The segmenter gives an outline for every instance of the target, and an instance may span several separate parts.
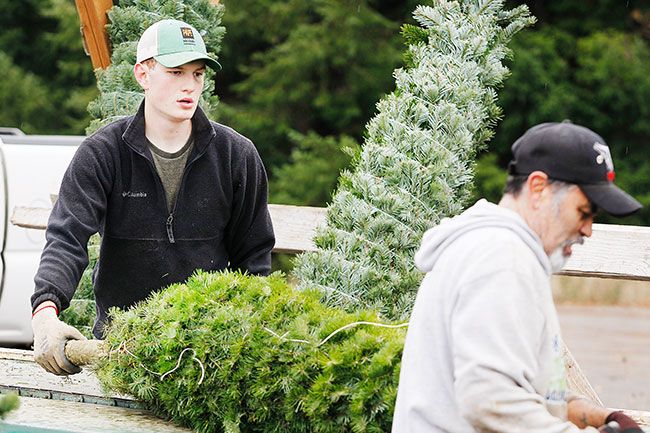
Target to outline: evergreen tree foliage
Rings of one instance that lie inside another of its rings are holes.
[[[283,275],[277,273],[267,277],[257,277],[230,272],[212,273],[197,272],[184,284],[173,285],[126,312],[115,310],[106,338],[109,355],[98,367],[97,374],[101,382],[110,389],[134,395],[160,414],[199,432],[262,432],[266,433],[321,432],[386,432],[390,430],[405,330],[354,323],[359,322],[379,323],[376,313],[361,311],[350,314],[320,303],[320,293],[315,290],[298,291],[287,284]]]
[[[579,37],[587,36],[593,32],[605,28],[615,29],[620,31],[628,29],[635,24],[632,16],[635,12],[648,11],[649,4],[647,0],[627,0],[623,2],[615,0],[605,0],[573,1],[569,0],[559,1],[519,0],[509,0],[506,4],[512,7],[522,4],[528,5],[532,14],[536,17],[542,27],[551,25],[557,30]]]
[[[142,90],[134,78],[132,70],[136,60],[137,41],[144,30],[154,23],[163,19],[178,19],[193,25],[202,35],[208,51],[216,58],[225,30],[220,24],[223,11],[223,5],[214,5],[208,0],[123,0],[109,11],[109,24],[107,29],[112,45],[111,65],[105,70],[97,70],[98,87],[101,94],[87,107],[93,119],[87,131],[89,133],[104,125],[124,116],[134,114],[143,98]],[[214,88],[213,73],[209,68],[206,72],[205,85],[200,105],[210,117],[214,117],[214,109],[218,99],[212,95]]]
[[[88,103],[97,93],[94,76],[89,58],[84,54],[79,29],[79,21],[74,3],[68,0],[28,0],[20,2],[0,0],[0,25],[3,30],[0,35],[0,52],[4,52],[0,67],[5,74],[5,80],[0,86],[0,126],[16,126],[28,133],[49,134],[53,133],[82,134],[89,121],[89,116],[85,109]]]
[[[0,395],[0,419],[4,419],[7,413],[19,407],[19,397],[15,394],[9,394],[5,395]]]
[[[39,77],[25,70],[13,63],[11,58],[0,50],[0,69],[3,73],[4,79],[0,81],[0,126],[20,128],[24,133],[35,133],[47,129],[49,123],[55,115],[54,106],[41,106],[40,101],[47,99],[48,95],[47,87]]]
[[[16,65],[33,73],[43,71],[53,76],[56,71],[54,58],[49,51],[50,47],[43,40],[46,32],[54,32],[57,28],[57,23],[46,14],[44,9],[51,7],[51,2],[47,0],[25,0],[18,2],[10,0],[0,0],[0,27],[2,31],[0,35],[0,49],[13,59]],[[76,36],[81,46],[79,35]]]
[[[90,121],[90,115],[87,111],[87,107],[91,100],[97,97],[98,91],[90,57],[83,52],[83,44],[79,29],[80,23],[77,11],[74,3],[68,0],[48,0],[42,10],[44,16],[57,23],[54,30],[44,33],[43,40],[55,69],[53,76],[43,75],[48,84],[51,101],[48,105],[57,113],[55,123],[61,133],[82,134]]]
[[[514,34],[534,21],[524,6],[507,11],[503,9],[503,1],[440,1],[431,6],[419,6],[413,15],[420,26],[405,26],[404,33],[409,45],[407,54],[408,68],[395,70],[396,90],[377,104],[379,113],[368,123],[365,144],[352,170],[343,174],[338,189],[327,211],[327,225],[319,230],[314,240],[319,251],[298,256],[295,273],[305,287],[319,287],[330,304],[356,308],[373,308],[390,318],[404,318],[409,314],[421,276],[413,265],[413,255],[425,230],[438,223],[442,217],[455,215],[462,210],[471,187],[473,160],[477,151],[491,138],[500,110],[496,103],[496,89],[509,71],[501,62],[508,53],[506,45]]]
[[[339,172],[349,165],[351,158],[359,152],[359,144],[351,137],[344,135],[339,138],[328,136],[323,137],[312,131],[307,136],[294,131],[288,135],[294,146],[289,162],[275,169],[270,187],[270,201],[274,203],[314,206],[324,206],[330,201],[332,192],[336,189]]]
[[[498,203],[502,197],[507,178],[507,171],[497,166],[497,154],[493,153],[487,153],[478,158],[475,170],[475,187],[472,196],[472,202],[475,202],[482,198],[486,198],[493,203]]]
[[[294,131],[306,135],[314,133],[324,137],[347,135],[360,142],[363,131],[363,125],[373,114],[375,104],[381,95],[389,91],[392,85],[391,72],[400,62],[399,24],[382,15],[380,2],[339,0],[290,0],[281,2],[270,0],[224,0],[226,7],[224,22],[228,29],[225,41],[228,60],[219,92],[225,102],[220,108],[220,120],[253,140],[271,174],[278,167],[285,164],[296,146],[291,136]],[[333,165],[329,170],[334,177],[339,168]],[[328,195],[331,191],[322,191],[320,195]]]

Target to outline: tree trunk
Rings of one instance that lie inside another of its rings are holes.
[[[69,361],[78,366],[88,366],[94,364],[107,355],[103,340],[71,340],[66,343],[65,350],[65,354]]]

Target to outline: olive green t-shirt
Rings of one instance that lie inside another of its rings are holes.
[[[177,196],[187,160],[193,147],[194,141],[192,134],[185,145],[178,151],[173,153],[164,152],[148,140],[147,141],[152,154],[155,166],[164,188],[167,200],[168,211],[172,213]]]

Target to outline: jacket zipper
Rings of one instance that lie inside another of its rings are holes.
[[[170,243],[175,243],[175,239],[173,229],[173,217],[176,206],[178,202],[179,197],[184,185],[186,175],[189,168],[193,163],[203,155],[203,152],[194,157],[186,166],[182,176],[181,183],[175,203],[171,213],[168,216],[165,223],[166,227],[167,236]],[[150,168],[155,173],[158,180],[158,184],[162,191],[165,204],[165,209],[167,209],[167,202],[165,196],[165,191],[154,164],[144,153],[135,151],[147,160],[149,164]]]
[[[181,192],[182,192],[185,181],[186,176],[190,166],[202,155],[199,155],[193,159],[189,161],[184,170],[182,175],[181,182],[174,205],[172,211],[167,218],[166,223],[166,227],[169,243],[175,243],[175,239],[173,231],[173,217],[175,209],[178,203]]]
[[[147,158],[144,154],[141,154],[148,162],[151,169],[155,175],[159,188],[162,192],[163,201],[165,210],[168,209],[165,191],[159,176],[155,167],[154,163]],[[168,216],[165,223],[166,230],[169,243],[175,243],[175,239],[173,229],[173,214],[175,209],[172,209],[172,212]]]
[[[173,213],[174,212],[170,213],[166,221],[166,227],[168,238],[170,243],[175,243],[175,239],[174,236],[172,222],[173,224]]]

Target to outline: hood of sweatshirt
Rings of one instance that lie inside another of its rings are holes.
[[[514,232],[525,242],[534,253],[547,274],[552,274],[550,261],[543,248],[542,242],[538,235],[529,228],[521,216],[515,212],[482,199],[458,216],[451,218],[445,218],[436,226],[425,232],[421,245],[415,256],[415,265],[423,272],[428,272],[432,269],[445,248],[461,236],[473,230],[484,228],[505,228]]]

